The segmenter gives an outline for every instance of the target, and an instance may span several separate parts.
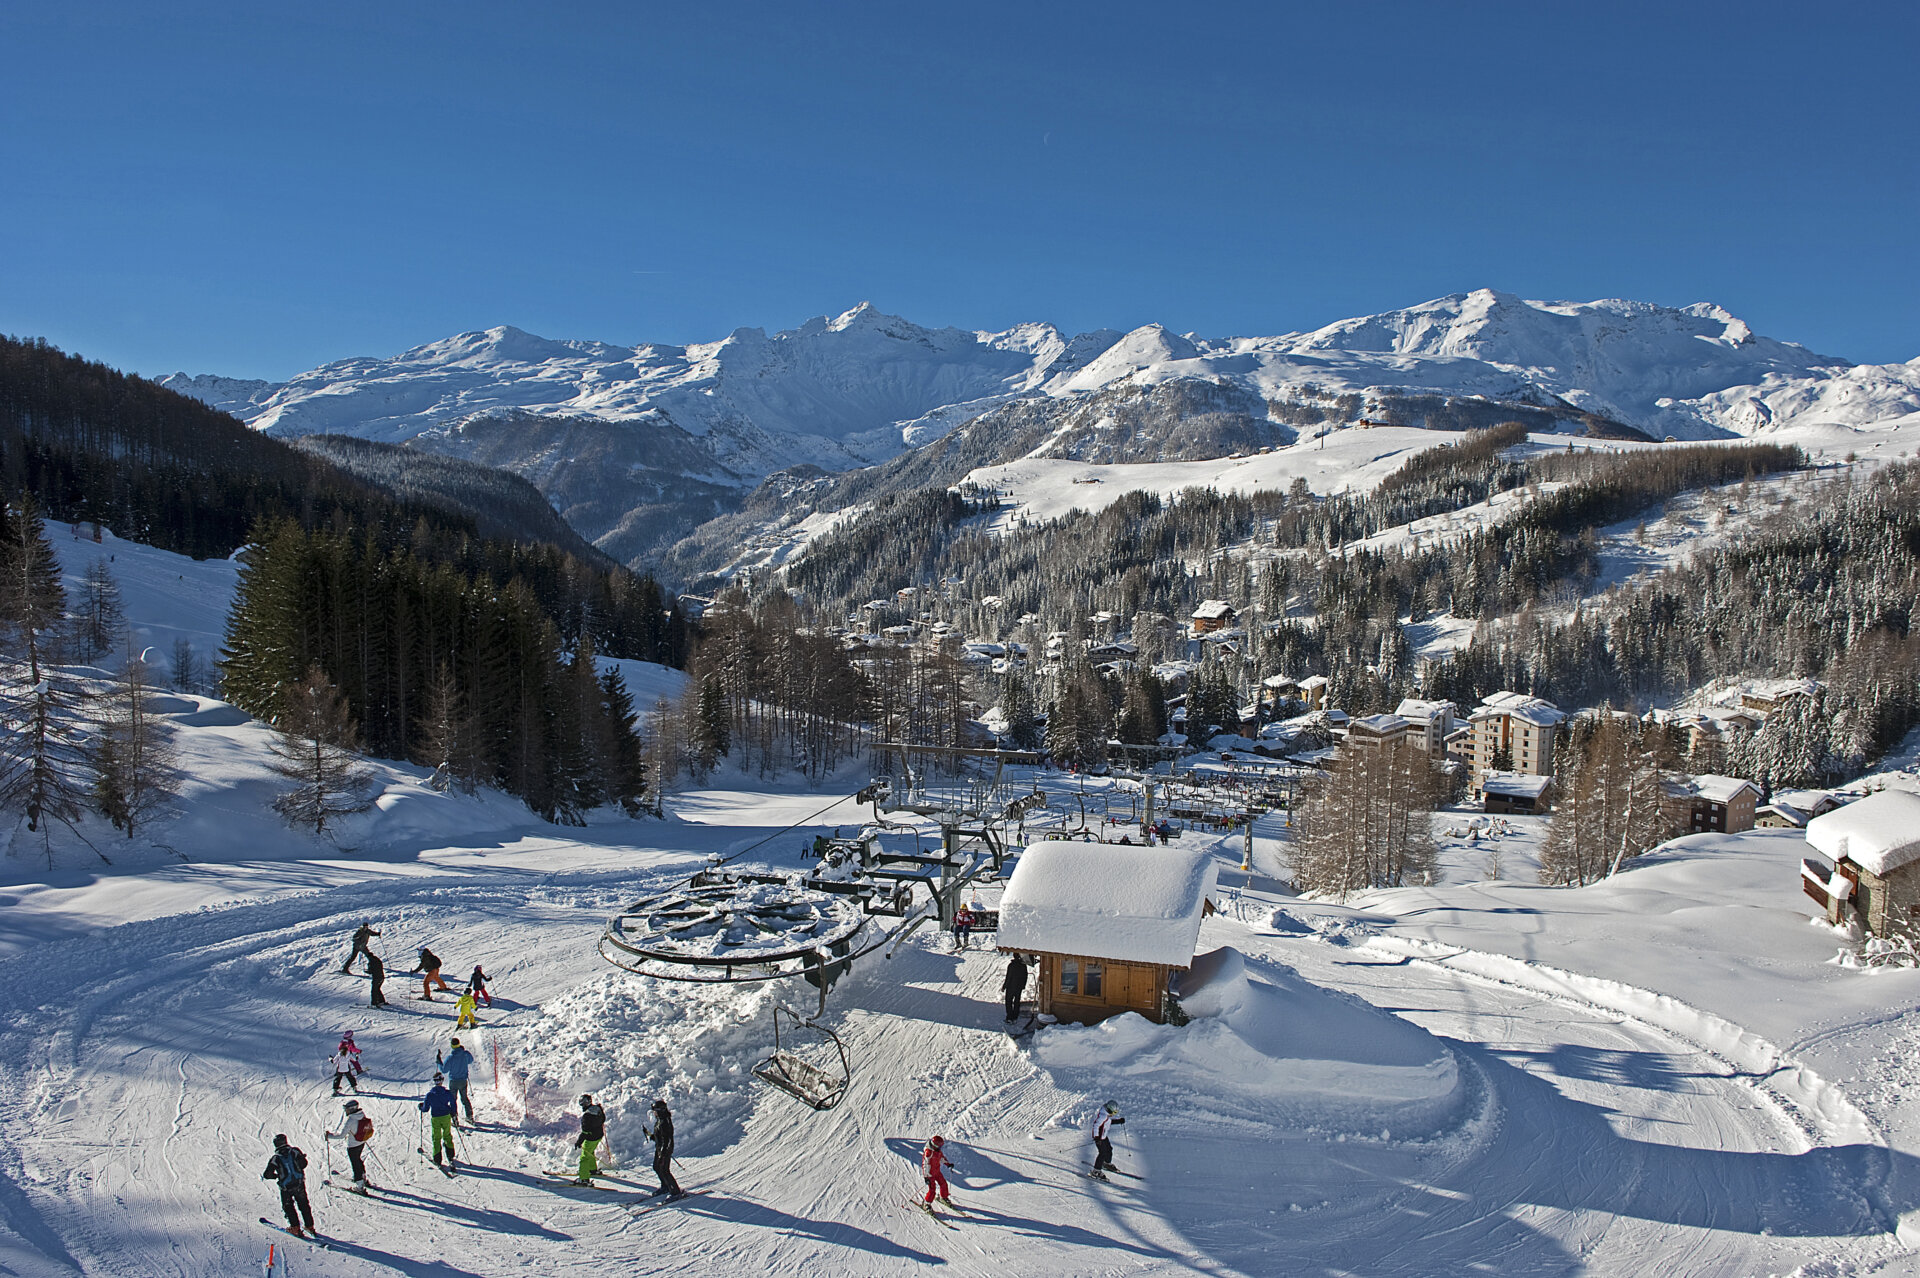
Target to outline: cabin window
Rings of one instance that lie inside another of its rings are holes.
[[[1079,991],[1079,961],[1072,959],[1064,959],[1061,964],[1060,983],[1060,990],[1061,994],[1077,995]]]
[[[1090,961],[1085,964],[1084,975],[1084,994],[1088,997],[1103,997],[1103,965]]]

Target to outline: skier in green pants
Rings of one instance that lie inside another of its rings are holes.
[[[441,1166],[443,1145],[448,1169],[458,1167],[454,1157],[453,1126],[456,1104],[455,1096],[444,1084],[444,1075],[437,1071],[433,1076],[434,1084],[418,1107],[429,1115],[432,1129],[432,1158],[436,1166]]]
[[[604,1136],[605,1126],[605,1116],[603,1108],[594,1102],[590,1095],[583,1095],[578,1099],[581,1107],[580,1130],[574,1145],[581,1150],[576,1184],[589,1185],[598,1169],[595,1153]]]

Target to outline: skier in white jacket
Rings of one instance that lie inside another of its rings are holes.
[[[1108,1100],[1095,1114],[1090,1124],[1090,1135],[1096,1149],[1096,1156],[1092,1171],[1088,1174],[1097,1179],[1106,1180],[1104,1169],[1113,1167],[1113,1155],[1110,1134],[1111,1126],[1125,1123],[1116,1101]]]

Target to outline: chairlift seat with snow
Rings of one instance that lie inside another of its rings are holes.
[[[776,1005],[774,1011],[775,1051],[751,1068],[754,1075],[819,1112],[832,1109],[844,1098],[851,1077],[845,1046],[836,1034],[790,1008]],[[808,1032],[818,1037],[806,1056],[797,1051],[799,1037]],[[783,1035],[782,1026],[783,1017],[792,1025]]]

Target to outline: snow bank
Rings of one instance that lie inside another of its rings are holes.
[[[1185,986],[1190,1025],[1155,1025],[1132,1012],[1088,1027],[1054,1025],[1037,1033],[1032,1052],[1063,1090],[1126,1097],[1128,1106],[1151,1114],[1150,1122],[1198,1125],[1251,1123],[1285,1131],[1390,1131],[1395,1139],[1427,1139],[1458,1126],[1465,1102],[1461,1076],[1453,1053],[1426,1031],[1354,999],[1313,986],[1279,963],[1247,959],[1229,946],[1200,957]]]

